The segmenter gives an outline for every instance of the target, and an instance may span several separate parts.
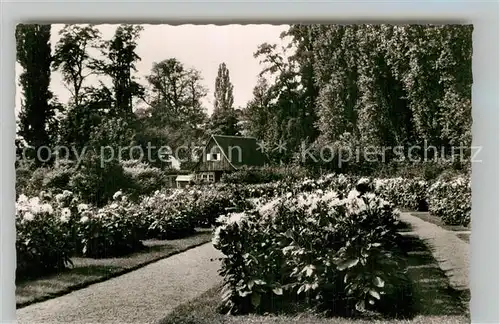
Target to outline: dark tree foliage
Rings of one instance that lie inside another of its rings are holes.
[[[55,130],[50,128],[54,121],[55,115],[55,107],[50,103],[53,96],[49,89],[52,58],[51,54],[50,37],[51,25],[29,24],[19,24],[16,28],[16,39],[17,61],[23,69],[19,79],[22,89],[22,106],[18,121],[19,125],[19,135],[23,137],[28,145],[32,146],[35,150],[43,146],[50,146],[50,141],[54,136],[50,133]],[[40,158],[36,160],[38,165],[49,158],[47,150],[40,150]]]

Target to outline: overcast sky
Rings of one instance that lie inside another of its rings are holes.
[[[284,25],[277,26],[269,25],[228,25],[224,26],[206,25],[183,25],[179,26],[159,25],[143,25],[144,29],[141,34],[138,44],[137,52],[142,60],[137,64],[139,81],[144,84],[144,76],[149,74],[153,63],[170,58],[176,58],[188,67],[193,67],[199,70],[204,78],[203,83],[208,89],[208,95],[204,102],[205,106],[211,113],[215,80],[220,62],[225,62],[229,70],[231,81],[234,86],[234,102],[236,107],[243,106],[252,98],[253,87],[256,85],[258,73],[263,69],[258,60],[253,57],[258,45],[265,42],[280,44],[279,35],[288,27]],[[63,86],[59,72],[52,72],[51,89],[61,102],[66,103],[71,93]],[[98,25],[99,29],[102,33],[104,39],[110,39],[113,35],[117,25]],[[53,49],[59,38],[59,32],[64,25],[52,25],[51,42]],[[20,109],[20,90],[18,85],[16,96],[16,112]],[[20,73],[20,68],[17,64],[15,72]]]

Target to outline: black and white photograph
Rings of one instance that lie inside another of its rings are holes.
[[[107,24],[20,24],[16,25],[16,218],[16,312],[18,323],[288,324],[292,323],[323,324],[445,324],[470,323],[469,269],[471,224],[471,165],[477,162],[482,148],[472,143],[473,24],[350,24],[233,24],[229,25]]]

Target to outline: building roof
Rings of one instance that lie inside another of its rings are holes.
[[[207,147],[213,139],[225,157],[235,169],[237,169],[243,166],[263,166],[266,160],[265,156],[259,148],[256,138],[252,137],[222,135],[221,135],[212,135],[210,139],[207,143]]]
[[[263,166],[265,162],[265,156],[259,148],[256,137],[251,137],[220,135],[213,135],[212,137],[223,152],[230,163],[236,168],[243,166]]]

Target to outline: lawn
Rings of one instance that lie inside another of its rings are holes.
[[[218,314],[216,309],[220,299],[221,286],[216,286],[190,302],[180,306],[159,323],[164,324],[234,324],[238,323],[245,324],[268,324],[307,323],[312,324],[363,323],[388,323],[392,324],[405,323],[425,324],[430,323],[448,324],[457,323],[471,323],[468,314],[468,307],[469,291],[458,292],[450,288],[445,274],[438,266],[427,246],[415,237],[405,235],[404,239],[408,254],[409,273],[414,284],[413,292],[415,299],[415,317],[407,320],[379,319],[367,319],[325,318],[320,315],[311,313],[287,314],[230,316]]]
[[[470,234],[462,233],[457,233],[457,237],[458,237],[462,240],[468,243],[470,243]]]
[[[177,253],[179,253],[210,241],[212,236],[212,231],[209,229],[201,229],[195,234],[185,238],[173,240],[150,240],[144,241],[146,248],[142,251],[124,257],[116,258],[102,259],[80,258],[71,258],[75,266],[65,271],[32,280],[21,281],[16,284],[16,304],[17,308],[24,307],[33,303],[60,296],[75,290],[83,288],[91,284],[103,281],[137,269],[146,265]]]
[[[466,227],[458,225],[446,225],[442,220],[442,219],[436,216],[432,215],[428,212],[410,212],[411,214],[412,215],[430,223],[434,224],[444,229],[451,231],[470,231],[470,226]]]

